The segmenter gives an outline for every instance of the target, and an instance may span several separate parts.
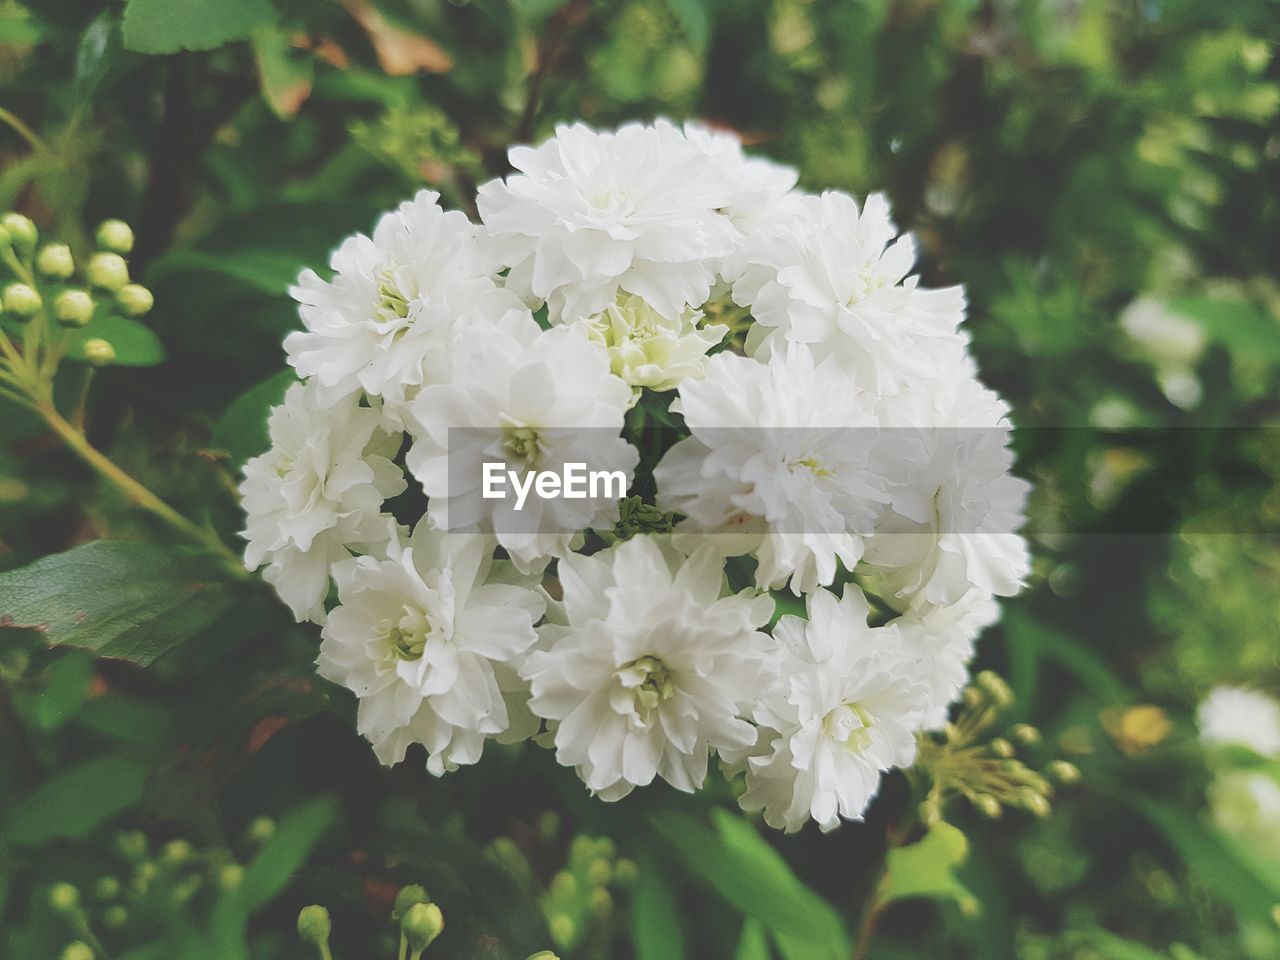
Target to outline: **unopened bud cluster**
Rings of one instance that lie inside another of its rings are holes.
[[[962,693],[962,710],[953,722],[947,724],[940,733],[922,737],[917,768],[929,778],[930,788],[920,808],[921,817],[929,826],[942,819],[945,805],[952,797],[960,796],[988,819],[999,819],[1006,809],[1022,809],[1042,818],[1049,815],[1056,785],[1069,785],[1080,780],[1080,771],[1071,763],[1055,759],[1039,771],[1019,757],[1020,750],[1040,744],[1042,736],[1039,730],[1025,722],[1000,730],[1000,717],[1015,701],[1011,690],[1001,676],[985,670]]]
[[[0,215],[0,304],[6,317],[21,324],[35,323],[36,336],[26,335],[23,349],[60,357],[65,346],[65,335],[57,332],[59,328],[81,328],[95,319],[112,313],[134,319],[150,312],[154,298],[147,288],[131,280],[126,256],[133,248],[133,230],[121,220],[107,220],[96,231],[96,249],[80,264],[68,243],[41,240],[38,229],[28,217],[13,211]],[[82,359],[93,365],[105,365],[116,361],[115,346],[103,338],[90,338],[81,345]],[[26,359],[33,368],[44,366],[33,356]]]

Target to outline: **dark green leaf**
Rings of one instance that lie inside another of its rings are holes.
[[[65,769],[20,800],[0,829],[0,836],[11,842],[33,844],[59,837],[82,838],[113,816],[136,804],[141,797],[149,765],[136,757],[108,756],[94,759]]]
[[[239,465],[266,450],[270,444],[267,425],[270,409],[282,402],[289,386],[298,381],[292,369],[285,369],[247,391],[231,404],[214,426],[211,439],[213,447],[228,452],[234,464]]]
[[[277,13],[268,0],[220,0],[216,4],[203,0],[129,0],[125,10],[123,30],[126,48],[137,52],[151,54],[175,53],[181,50],[210,50],[229,42],[246,39],[255,28],[276,19]]]
[[[96,318],[84,327],[71,332],[67,341],[67,359],[84,361],[84,343],[91,339],[104,339],[114,348],[116,355],[112,365],[120,366],[141,367],[153,366],[163,362],[166,355],[162,344],[154,332],[139,321],[111,314]]]
[[[195,563],[158,546],[137,541],[95,541],[0,575],[0,628],[27,628],[39,631],[47,642],[85,648],[99,656],[126,659],[144,666],[213,623],[233,602],[228,585],[209,580]]]
[[[630,914],[632,942],[637,960],[684,960],[686,952],[679,908],[669,873],[654,856],[646,856],[639,861]]]

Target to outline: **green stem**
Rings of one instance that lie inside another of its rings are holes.
[[[236,578],[243,579],[246,575],[239,557],[211,531],[201,527],[179,513],[90,444],[85,437],[59,413],[51,401],[41,400],[34,406],[49,426],[70,449],[114,486],[134,505],[148,512],[188,538],[200,544],[218,557]]]
[[[0,121],[6,124],[18,134],[37,152],[49,155],[51,152],[48,146],[41,137],[37,134],[23,121],[17,116],[5,108],[0,107]]]

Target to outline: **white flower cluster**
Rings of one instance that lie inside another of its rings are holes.
[[[1218,771],[1208,790],[1211,814],[1219,827],[1265,856],[1280,859],[1280,779],[1276,774],[1280,761],[1280,701],[1260,691],[1219,685],[1213,689],[1199,707],[1197,719],[1202,743],[1213,752],[1241,750],[1255,754],[1263,762],[1239,764],[1216,762]]]
[[[915,245],[893,225],[885,198],[798,192],[793,171],[746,155],[731,135],[661,122],[605,132],[565,125],[544,145],[511,150],[512,174],[479,187],[479,225],[424,191],[334,252],[329,280],[307,270],[294,289],[304,328],[284,341],[300,380],[270,417],[271,449],[245,468],[247,565],[260,568],[298,618],[323,624],[319,672],[359,697],[358,727],[388,764],[421,743],[434,775],[479,760],[485,740],[537,739],[605,800],[660,779],[685,792],[702,785],[713,757],[746,777],[742,804],[784,830],[861,818],[885,771],[913,764],[917,732],[940,725],[964,683],[976,636],[999,615],[995,598],[1018,592],[1030,566],[1020,526],[1027,484],[1011,476],[1006,405],[979,383],[961,324],[966,306],[961,288],[926,290],[913,273]],[[522,503],[489,495],[487,467],[497,465],[517,483],[586,463],[624,477],[635,494],[575,499],[537,495]],[[775,617],[774,590],[801,596],[805,613]]]

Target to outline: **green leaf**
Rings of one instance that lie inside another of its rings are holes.
[[[1280,321],[1262,309],[1248,302],[1205,296],[1186,296],[1171,299],[1169,306],[1174,313],[1182,314],[1199,322],[1211,340],[1219,343],[1236,355],[1275,362],[1280,360]]]
[[[670,875],[656,858],[650,855],[640,859],[630,910],[631,934],[636,960],[684,960],[686,953],[679,906],[672,888]]]
[[[59,729],[79,712],[86,699],[93,676],[93,662],[91,657],[78,651],[69,651],[66,655],[59,658],[47,669],[45,685],[35,702],[35,720],[41,730],[52,731]]]
[[[246,39],[256,27],[276,21],[277,13],[268,0],[219,0],[215,3],[204,0],[129,0],[125,10],[123,27],[126,48],[137,52],[149,54],[167,54],[185,50],[210,50],[229,42]]]
[[[73,646],[89,650],[99,656],[126,659],[145,666],[213,623],[232,604],[232,594],[227,584],[209,581],[192,561],[158,546],[139,542],[101,540],[82,545],[69,551],[44,558],[24,568],[0,574],[0,628],[27,628],[39,631],[48,644]]]
[[[714,810],[715,831],[683,813],[658,812],[650,815],[651,823],[685,868],[708,885],[745,916],[759,920],[790,956],[844,958],[849,954],[849,940],[840,917],[832,907],[797,878],[780,854],[748,823],[728,811]]]
[[[111,314],[95,318],[85,326],[71,332],[67,341],[67,359],[81,361],[85,360],[84,343],[91,339],[104,339],[114,348],[116,355],[112,365],[118,366],[141,367],[153,366],[163,362],[166,355],[162,344],[154,332],[139,321]]]
[[[1080,934],[1078,938],[1079,946],[1090,946],[1099,951],[1109,960],[1167,960],[1166,954],[1158,952],[1147,947],[1122,938],[1101,929],[1094,929]]]
[[[264,26],[254,31],[251,41],[255,62],[257,66],[262,94],[276,116],[282,119],[291,119],[310,95],[314,81],[315,65],[310,55],[295,50],[285,32],[273,26]]]
[[[757,920],[749,918],[744,921],[732,960],[771,960],[772,956],[764,928]]]
[[[289,386],[298,380],[291,367],[278,373],[244,393],[231,404],[214,426],[210,440],[215,448],[226,451],[236,465],[241,465],[249,459],[265,451],[270,445],[267,422],[271,408],[281,403]]]
[[[37,844],[59,837],[82,838],[113,816],[133,806],[140,800],[149,768],[146,762],[137,758],[113,755],[94,759],[65,769],[20,800],[0,830],[0,838],[16,843]]]
[[[667,0],[668,6],[688,39],[690,46],[699,51],[706,49],[710,38],[711,20],[705,0]]]
[[[907,846],[891,848],[888,853],[886,872],[876,896],[882,906],[900,900],[914,898],[949,899],[955,901],[964,913],[975,913],[979,902],[959,880],[955,871],[967,858],[969,850],[967,839],[959,829],[942,821],[930,829],[921,840]]]
[[[120,44],[116,9],[106,9],[94,18],[85,29],[76,50],[75,63],[75,88],[78,101],[87,101],[106,75],[113,62],[119,56]]]

